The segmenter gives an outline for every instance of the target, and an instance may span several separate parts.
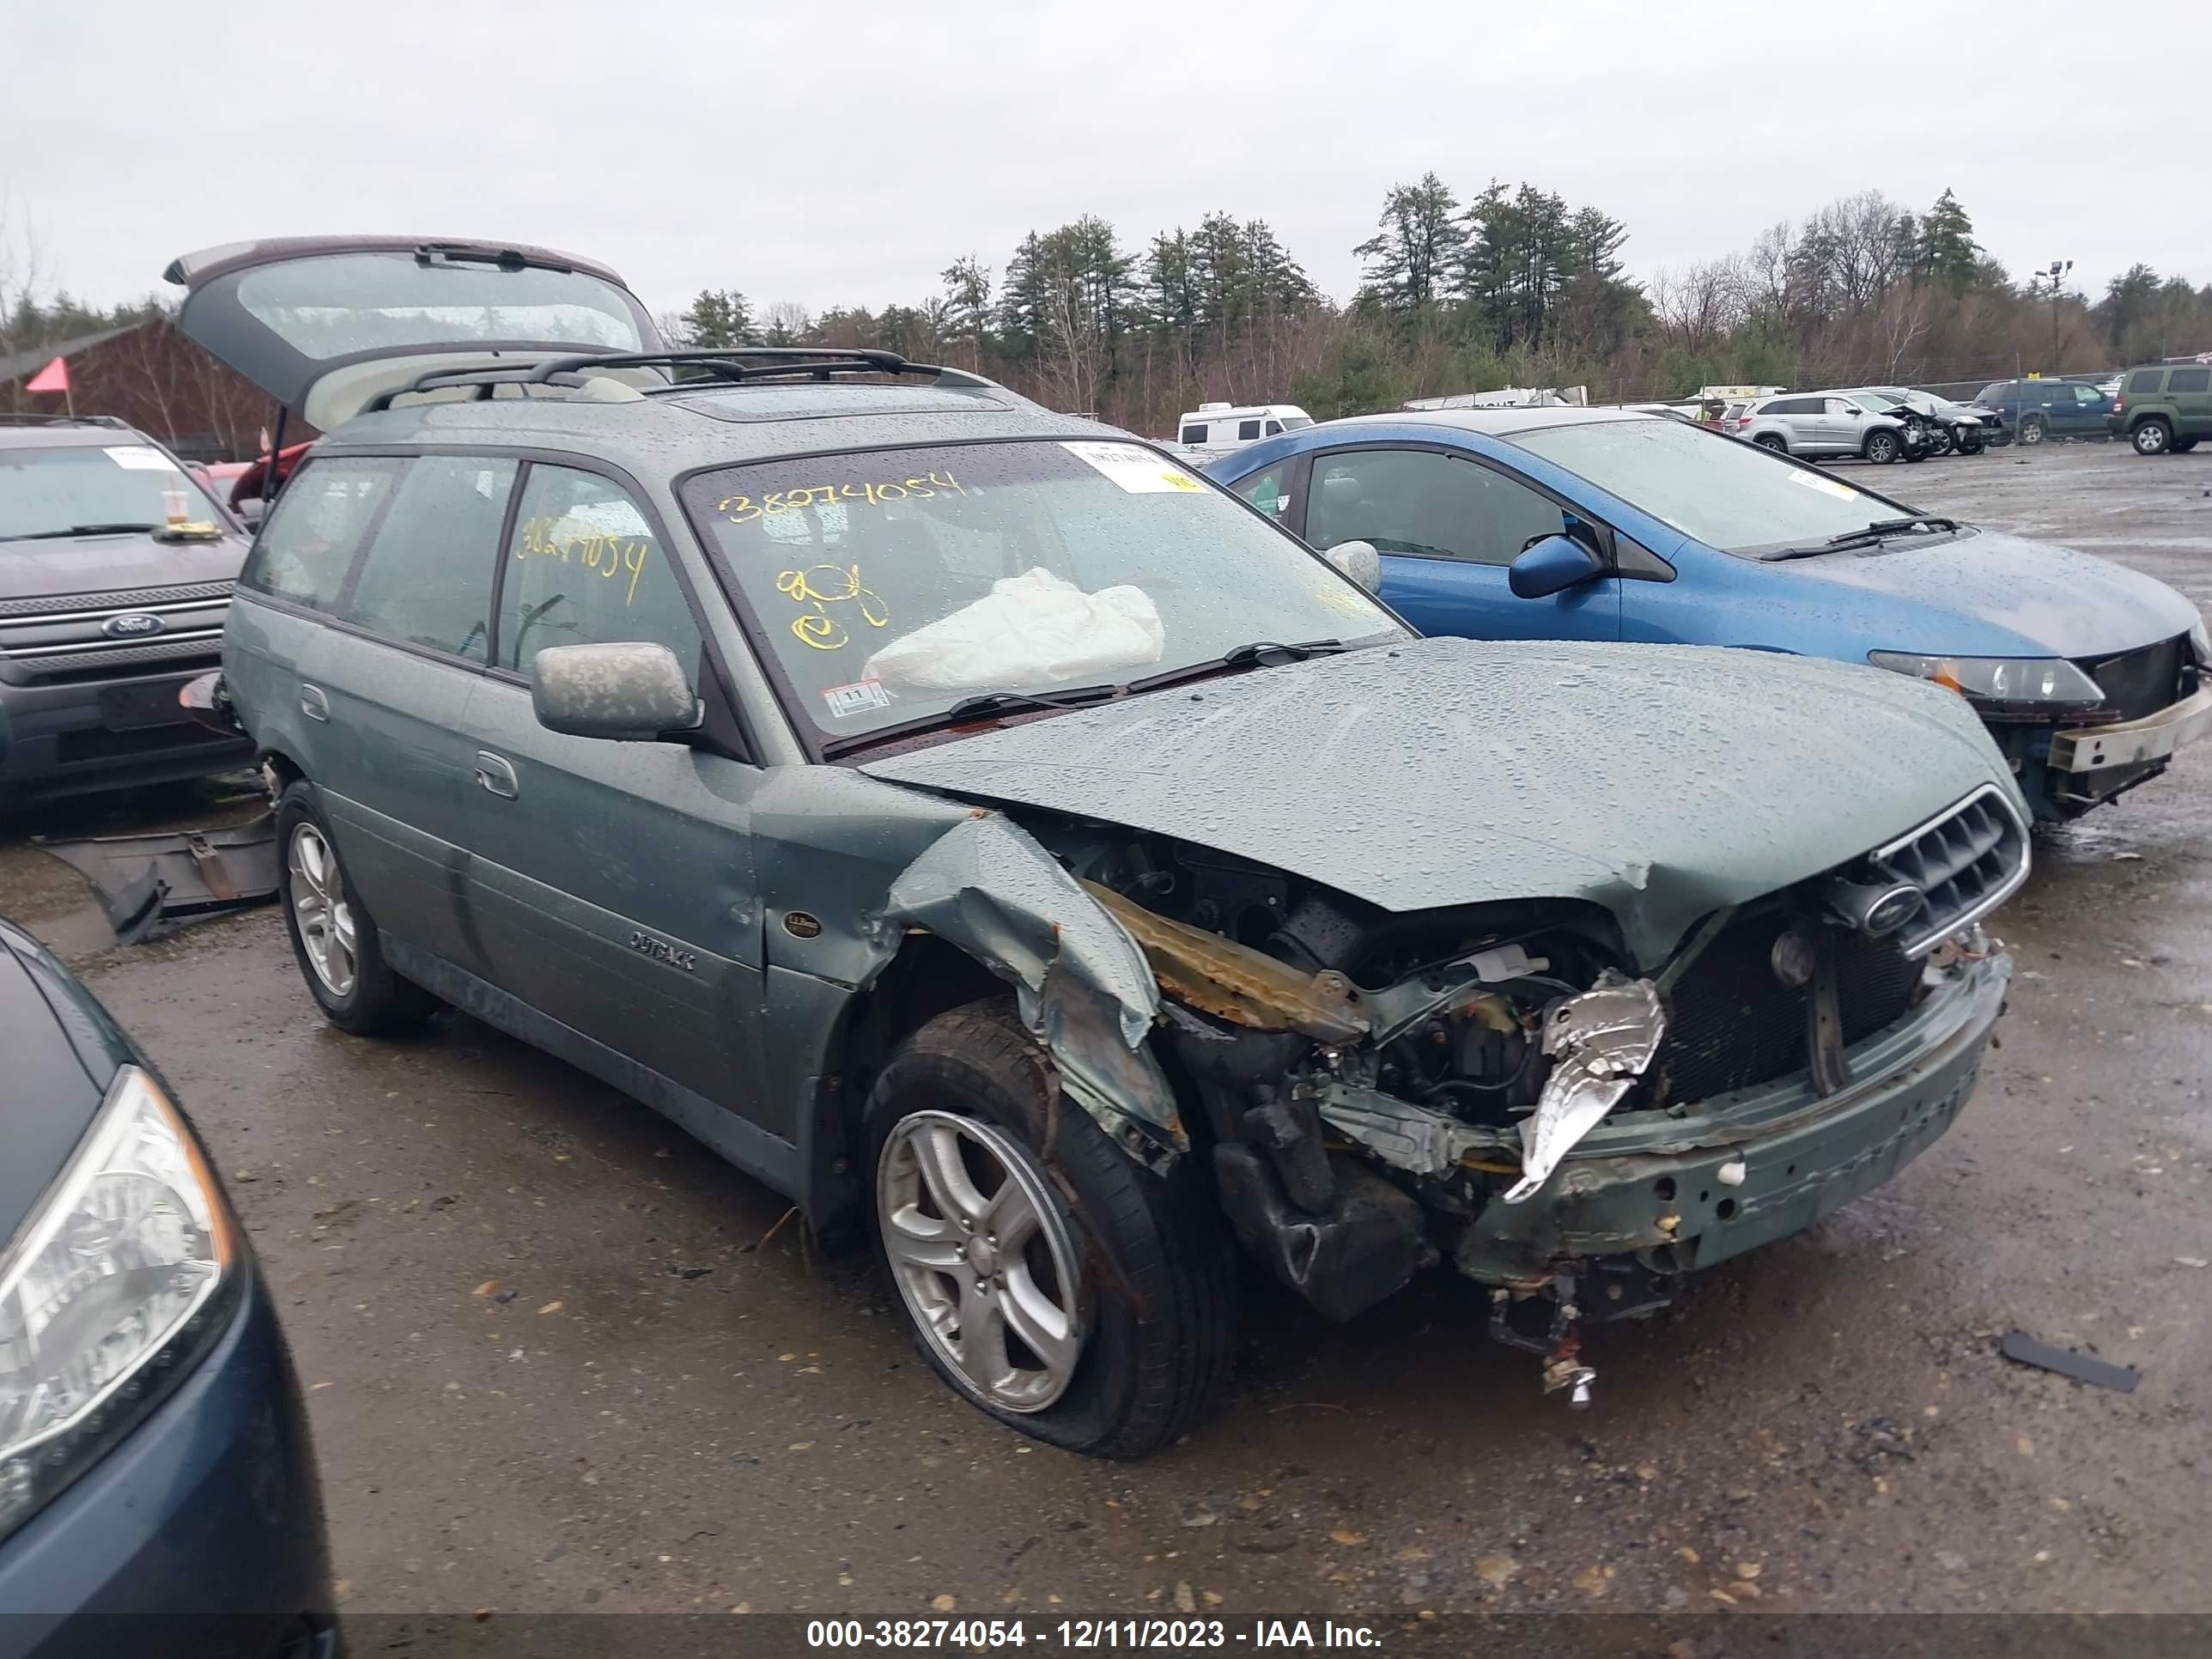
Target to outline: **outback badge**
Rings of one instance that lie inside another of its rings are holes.
[[[633,931],[629,940],[631,948],[643,956],[681,969],[688,972],[696,972],[697,965],[696,951],[676,946],[641,931]]]

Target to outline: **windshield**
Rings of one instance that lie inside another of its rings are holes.
[[[247,312],[304,357],[325,360],[365,351],[476,342],[573,343],[583,348],[635,351],[644,348],[635,314],[624,292],[588,273],[535,267],[506,268],[487,262],[422,263],[409,253],[363,252],[290,259],[252,270],[238,281],[237,301]]]
[[[168,492],[182,492],[184,519],[222,526],[227,521],[200,487],[157,450],[141,443],[109,446],[0,447],[0,541],[64,536],[78,526],[162,527],[169,520]]]
[[[841,739],[942,713],[979,694],[1114,685],[1218,659],[1242,644],[1402,637],[1397,624],[1364,592],[1235,499],[1135,443],[1043,441],[850,453],[732,467],[695,477],[684,487],[684,501],[794,700],[822,733]]]
[[[1556,427],[1515,434],[1511,441],[1710,546],[1740,554],[1823,541],[1911,510],[1816,469],[1786,460],[1752,445],[1680,422],[1639,419]]]
[[[1281,425],[1285,431],[1297,430],[1311,426],[1314,422],[1310,416],[1293,415],[1285,415],[1279,417]]]

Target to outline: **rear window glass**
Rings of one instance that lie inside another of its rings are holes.
[[[2130,376],[2125,389],[2130,393],[2141,394],[2154,392],[2159,390],[2164,371],[2158,369],[2138,369]]]
[[[483,663],[486,660],[489,599],[501,529],[517,465],[510,459],[433,455],[410,460],[341,610],[346,619],[391,638]]]
[[[240,587],[321,609],[335,604],[356,553],[380,516],[402,465],[395,460],[364,458],[313,461],[290,481],[279,497],[237,581]]]
[[[299,258],[253,270],[238,280],[237,300],[246,310],[303,356],[318,361],[362,351],[477,341],[533,342],[638,351],[644,347],[635,315],[621,290],[587,273],[535,268],[506,269],[488,263],[422,264],[406,253],[354,252]]]
[[[2168,376],[2168,391],[2175,394],[2203,392],[2212,386],[2212,368],[2175,368]]]

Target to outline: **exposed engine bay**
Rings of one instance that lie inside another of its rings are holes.
[[[1142,949],[1163,993],[1159,1048],[1185,1096],[1203,1103],[1218,1188],[1242,1243],[1325,1314],[1348,1319],[1444,1256],[1493,1291],[1496,1334],[1547,1354],[1547,1383],[1586,1396],[1589,1373],[1575,1360],[1577,1285],[1588,1273],[1608,1273],[1602,1315],[1635,1315],[1662,1306],[1696,1248],[1674,1249],[1663,1216],[1651,1245],[1601,1262],[1594,1251],[1547,1252],[1544,1229],[1517,1221],[1504,1231],[1533,1242],[1518,1253],[1486,1217],[1572,1205],[1571,1180],[1559,1167],[1601,1124],[1683,1119],[1704,1099],[1802,1075],[1823,1096],[1850,1081],[1844,1047],[1897,1021],[1926,998],[1941,973],[1838,915],[1835,873],[1705,919],[1656,973],[1640,974],[1607,912],[1576,901],[1518,901],[1400,915],[1212,849],[1121,829],[1030,826]],[[1524,1333],[1508,1322],[1508,1306],[1533,1297],[1553,1310],[1549,1329]],[[1741,1178],[1741,1160],[1720,1167],[1719,1183]]]

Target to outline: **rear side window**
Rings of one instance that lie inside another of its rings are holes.
[[[361,458],[311,460],[283,491],[239,576],[238,586],[319,609],[335,604],[356,555],[380,517],[396,483],[401,463],[392,459]]]
[[[2173,369],[2168,375],[2167,390],[2173,394],[2203,392],[2212,388],[2212,368],[2203,368]]]
[[[2138,369],[2130,375],[2124,390],[2129,393],[2140,395],[2157,392],[2160,388],[2163,370],[2153,368]]]
[[[514,461],[496,459],[429,455],[408,461],[340,611],[348,620],[392,639],[446,653],[480,665],[486,660],[490,595],[501,530],[517,469]]]
[[[1181,429],[1180,441],[1184,445],[1196,447],[1204,446],[1207,441],[1207,427],[1202,424],[1183,426]]]
[[[644,641],[666,645],[696,678],[702,639],[676,574],[641,508],[621,485],[599,473],[552,465],[532,465],[527,476],[504,561],[499,603],[498,665],[528,674],[539,650],[556,645]]]
[[[1261,421],[1255,419],[1239,422],[1238,436],[1240,441],[1257,440],[1261,435]]]
[[[1819,412],[1820,406],[1820,400],[1810,398],[1784,398],[1768,404],[1759,412],[1771,416],[1787,416],[1807,415]]]

